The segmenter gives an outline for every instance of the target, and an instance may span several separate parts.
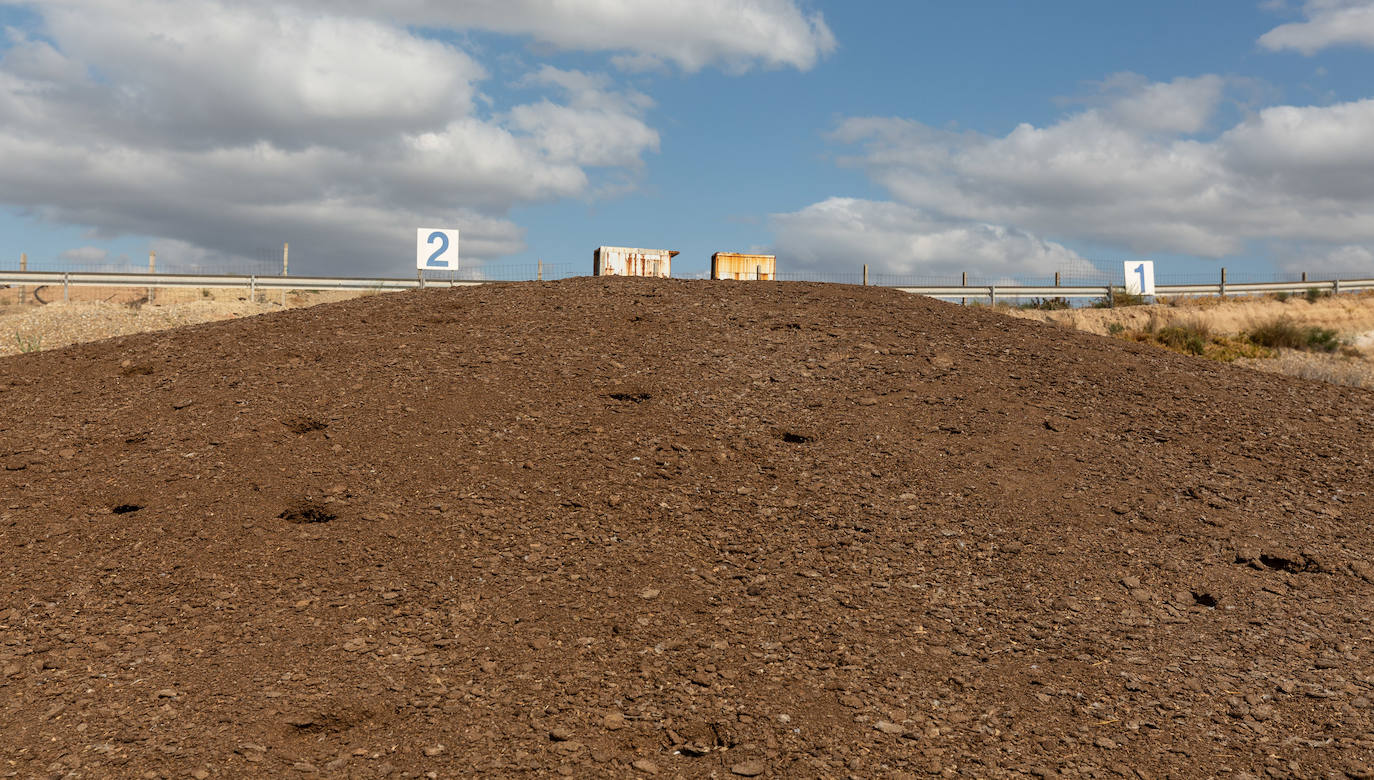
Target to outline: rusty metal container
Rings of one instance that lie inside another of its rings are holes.
[[[757,280],[774,280],[776,275],[776,258],[772,255],[758,255],[720,252],[712,256],[711,279]]]
[[[677,251],[603,246],[594,251],[594,276],[634,276],[668,278],[671,274],[671,259],[679,254]]]

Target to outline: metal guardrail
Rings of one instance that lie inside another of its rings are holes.
[[[135,273],[10,271],[0,271],[0,285],[37,287],[42,286],[62,286],[66,298],[68,288],[74,286],[141,287],[245,288],[252,295],[261,290],[337,290],[384,291],[436,287],[453,287],[481,285],[487,282],[462,280],[346,278],[236,275],[163,274]]]
[[[19,286],[62,286],[65,292],[70,286],[245,288],[253,295],[259,290],[336,290],[383,291],[435,287],[458,287],[482,285],[489,281],[430,279],[300,277],[280,276],[169,274],[89,272],[0,271],[0,285]],[[1050,298],[1111,298],[1122,286],[1064,286],[971,285],[967,286],[899,286],[892,289],[937,298],[985,298],[995,305],[999,299]],[[1312,289],[1339,293],[1374,289],[1374,279],[1320,281],[1157,285],[1156,296],[1229,295],[1289,293],[1301,294]]]
[[[1078,286],[1072,287],[979,285],[975,286],[950,286],[896,287],[899,291],[936,298],[986,298],[994,305],[1000,300],[1023,298],[1109,298],[1123,290],[1123,286]],[[1374,290],[1374,279],[1293,282],[1229,283],[1179,285],[1156,285],[1156,297],[1212,295],[1216,296],[1287,293],[1301,294],[1313,289],[1336,293]]]

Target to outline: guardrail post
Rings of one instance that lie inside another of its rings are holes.
[[[989,291],[990,301],[991,305],[995,306],[997,301],[997,296],[996,285],[989,286]]]
[[[64,272],[63,277],[63,303],[69,303],[69,272]]]
[[[256,280],[255,275],[250,274],[249,278],[250,296],[249,301],[251,303],[255,302],[256,294]]]
[[[1333,281],[1333,290],[1335,295],[1339,295],[1341,292],[1341,280],[1337,279]]]
[[[27,285],[20,285],[20,304],[26,304],[27,300]],[[22,273],[27,271],[27,253],[21,253],[20,270]]]
[[[968,285],[968,275],[966,271],[962,273],[961,280],[961,286],[966,288]],[[961,297],[961,305],[967,305],[967,297]]]
[[[1221,297],[1225,297],[1226,293],[1227,275],[1226,268],[1222,267],[1220,270],[1220,282],[1219,291]]]
[[[1108,304],[1109,308],[1115,308],[1115,303],[1114,286],[1109,285],[1107,288],[1107,296]]]

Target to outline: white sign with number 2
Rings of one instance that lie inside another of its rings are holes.
[[[422,229],[417,230],[417,266],[418,270],[454,271],[458,269],[459,261],[459,229]]]
[[[1131,295],[1152,296],[1156,295],[1154,265],[1152,261],[1129,261],[1124,264],[1125,270],[1126,292]]]

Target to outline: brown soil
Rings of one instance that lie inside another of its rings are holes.
[[[1255,372],[872,287],[584,279],[388,295],[0,359],[0,774],[25,777],[499,776],[878,777],[933,775],[1369,777],[1373,766],[1374,394]]]

